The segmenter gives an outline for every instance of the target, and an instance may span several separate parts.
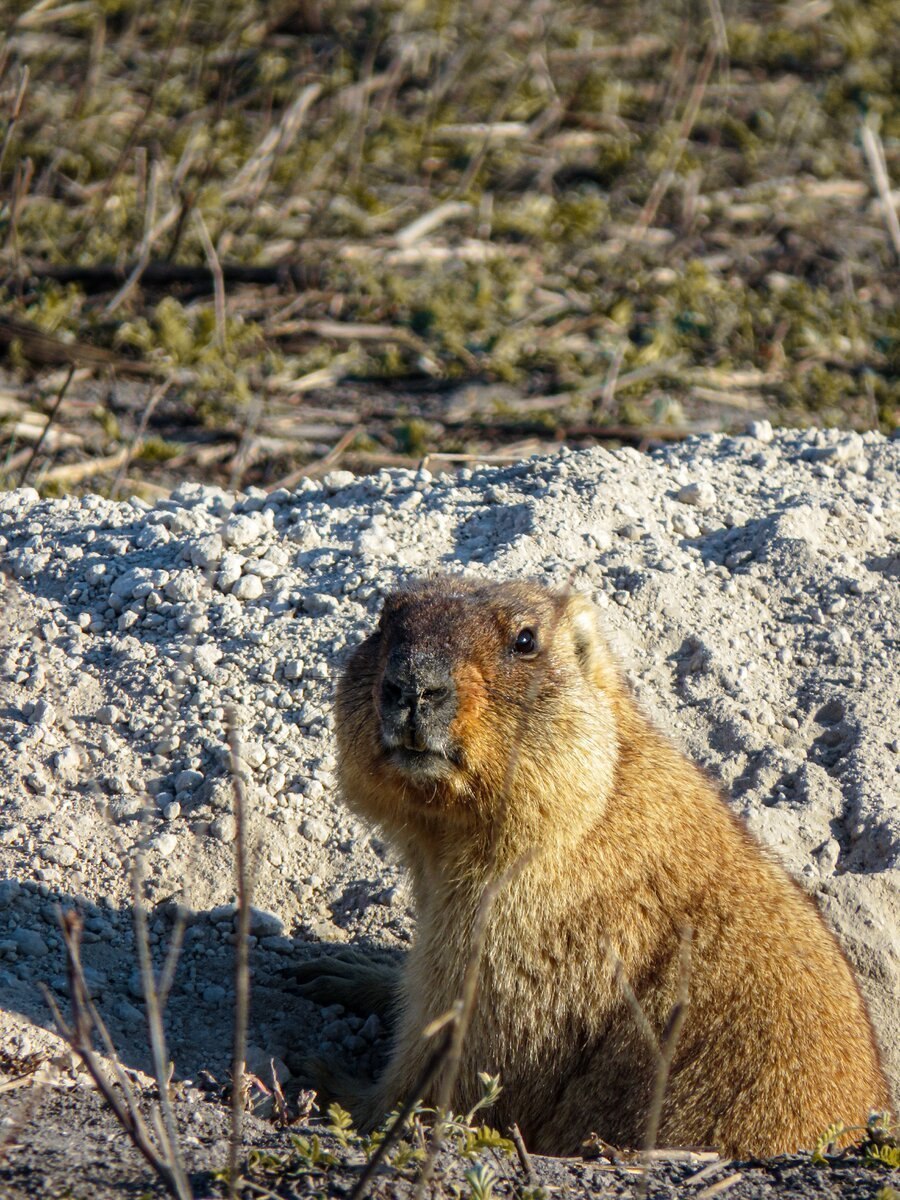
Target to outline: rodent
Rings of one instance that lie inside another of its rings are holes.
[[[459,998],[475,913],[488,883],[519,862],[494,902],[487,925],[476,1000],[450,1107],[463,1113],[481,1096],[478,1072],[500,1073],[503,1090],[490,1119],[500,1127],[516,1120],[531,1150],[574,1155],[592,1132],[618,1147],[644,1144],[659,1058],[681,989],[688,990],[658,1126],[658,1145],[706,1145],[730,1156],[770,1156],[809,1147],[832,1122],[864,1123],[873,1110],[888,1111],[890,1096],[871,1023],[851,969],[813,902],[755,841],[712,784],[642,713],[600,633],[596,609],[583,595],[522,582],[492,583],[439,575],[388,596],[377,628],[351,655],[336,690],[338,778],[345,803],[392,842],[410,871],[418,929],[396,992],[394,1046],[384,1074],[369,1087],[345,1085],[344,1100],[360,1123],[371,1125],[409,1094],[431,1050],[422,1030]],[[388,1010],[394,984],[383,963],[367,964],[351,957],[315,962],[301,973],[308,996]]]

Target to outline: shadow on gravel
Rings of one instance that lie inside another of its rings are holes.
[[[56,1028],[42,989],[46,987],[67,1019],[69,1010],[65,952],[56,914],[73,908],[83,918],[82,955],[87,985],[125,1066],[151,1072],[145,1012],[131,906],[115,909],[74,896],[54,893],[42,885],[10,878],[0,882],[0,1010],[52,1031]],[[383,1029],[359,1038],[364,1019],[335,1005],[323,1010],[298,994],[288,969],[307,958],[328,955],[346,946],[316,940],[311,928],[301,926],[297,939],[254,937],[250,954],[251,998],[249,1041],[263,1064],[271,1057],[287,1057],[296,1071],[309,1054],[367,1061],[383,1040]],[[233,1013],[233,908],[224,905],[220,909],[190,912],[165,1014],[168,1048],[177,1079],[191,1078],[204,1069],[223,1082],[230,1065]],[[164,902],[147,911],[155,974],[160,977],[176,921],[176,905]],[[361,955],[385,956],[385,950],[363,941],[354,945]],[[352,904],[356,895],[347,893],[342,903]]]

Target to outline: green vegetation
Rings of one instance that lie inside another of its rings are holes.
[[[547,5],[436,0],[373,5],[355,0],[305,0],[301,3],[99,0],[75,4],[7,4],[0,116],[0,312],[177,373],[177,385],[199,421],[215,426],[242,418],[253,396],[322,398],[341,379],[372,388],[388,402],[396,386],[506,383],[526,397],[563,397],[543,419],[550,433],[573,424],[728,425],[752,415],[889,430],[900,424],[900,271],[862,131],[868,124],[893,186],[900,186],[900,0],[806,6],[753,0],[721,10],[691,1],[606,5],[576,0]],[[433,449],[441,431],[411,412],[377,437],[381,449],[415,456]],[[30,358],[17,343],[7,361],[23,372]],[[118,275],[73,275],[71,268],[117,267]],[[512,426],[509,411],[479,417]],[[220,263],[224,289],[212,294]],[[247,267],[272,270],[249,280]]]
[[[828,1156],[837,1153],[839,1148],[843,1146],[842,1154],[851,1154],[862,1159],[866,1166],[872,1168],[880,1167],[892,1170],[900,1170],[900,1125],[891,1124],[889,1115],[880,1113],[873,1113],[865,1126],[848,1126],[841,1123],[830,1126],[818,1139],[812,1155],[812,1163],[821,1166],[828,1165]]]
[[[433,1123],[437,1115],[435,1109],[417,1106],[399,1131],[393,1130],[399,1113],[391,1113],[382,1126],[368,1136],[360,1135],[353,1126],[351,1115],[336,1103],[328,1107],[325,1130],[352,1159],[361,1162],[369,1160],[389,1136],[391,1142],[385,1159],[392,1171],[414,1179],[427,1159],[430,1134],[425,1123]],[[471,1162],[462,1173],[472,1200],[491,1200],[494,1185],[499,1178],[495,1168],[499,1155],[512,1156],[515,1150],[512,1142],[490,1127],[472,1125],[474,1112],[492,1104],[501,1091],[499,1078],[481,1074],[484,1091],[481,1099],[463,1118],[448,1113],[442,1125],[442,1142],[454,1155]],[[331,1168],[346,1165],[342,1156],[328,1152],[317,1135],[307,1136],[290,1134],[291,1150],[286,1152],[253,1149],[248,1155],[243,1180],[254,1187],[276,1188],[293,1179],[327,1174]],[[227,1182],[227,1172],[220,1172],[215,1176],[219,1182]],[[494,1166],[480,1157],[489,1151]]]

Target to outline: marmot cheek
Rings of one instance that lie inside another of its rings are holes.
[[[449,727],[449,732],[452,746],[462,752],[466,760],[473,763],[483,762],[493,749],[496,756],[496,748],[492,746],[494,740],[490,726],[491,722],[485,718],[488,696],[486,681],[478,667],[471,663],[461,663],[454,667],[453,674],[457,695],[457,708],[455,716]]]

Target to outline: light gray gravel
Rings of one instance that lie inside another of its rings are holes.
[[[900,678],[900,441],[840,432],[776,433],[759,421],[750,436],[701,438],[648,456],[599,450],[440,477],[397,470],[358,480],[342,470],[296,490],[235,496],[190,483],[154,506],[99,498],[43,500],[30,488],[0,496],[2,619],[0,638],[0,1044],[42,1044],[50,1020],[38,983],[64,996],[65,978],[55,908],[77,903],[86,915],[84,955],[100,1005],[127,1062],[148,1065],[132,936],[128,866],[141,846],[146,852],[154,956],[161,963],[172,927],[173,899],[187,882],[193,914],[167,1014],[177,1072],[222,1071],[229,1047],[235,832],[228,767],[227,711],[234,708],[241,737],[240,768],[249,786],[256,857],[253,1052],[293,1063],[309,1047],[377,1053],[381,1028],[336,1008],[322,1012],[293,997],[279,970],[313,942],[373,941],[403,950],[413,931],[401,873],[381,844],[342,809],[334,793],[332,685],[347,650],[371,627],[385,592],[406,577],[440,569],[493,577],[526,575],[593,594],[642,702],[671,735],[725,784],[735,807],[817,900],[859,970],[896,1084],[900,1078]]]

